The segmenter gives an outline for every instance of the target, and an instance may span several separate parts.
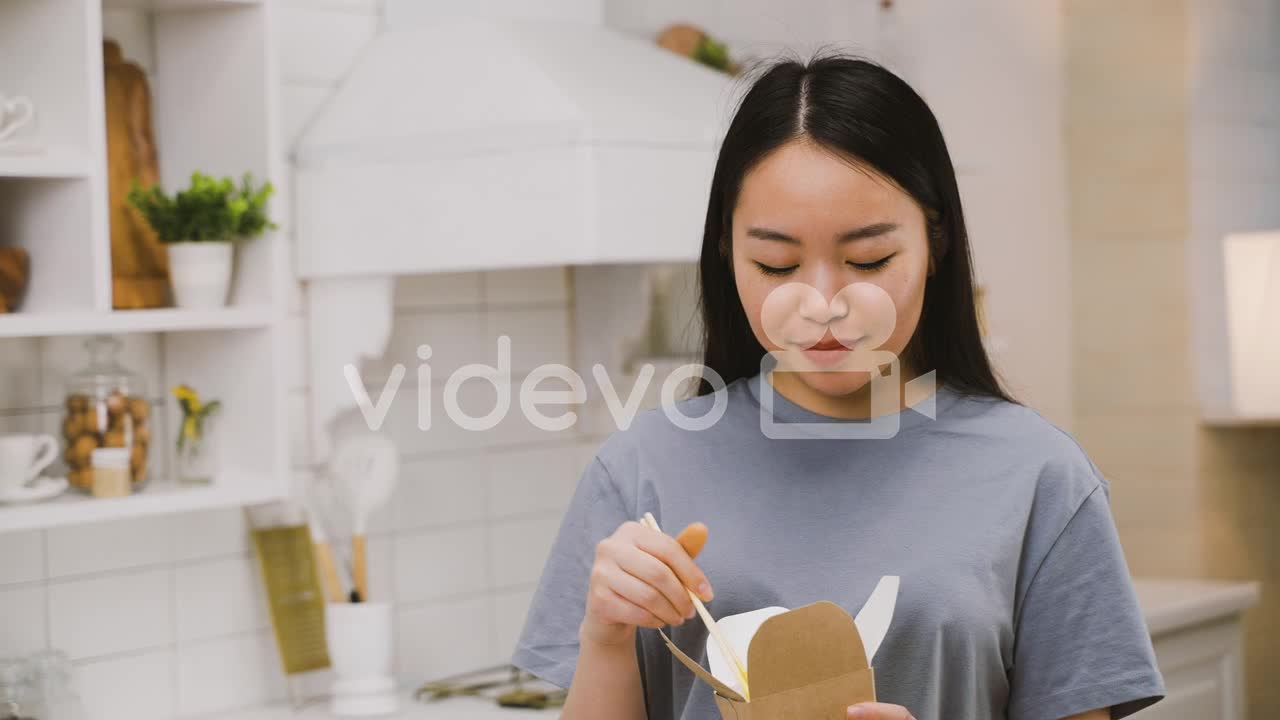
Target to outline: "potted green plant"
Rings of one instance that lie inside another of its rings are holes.
[[[192,174],[189,187],[169,196],[158,184],[145,189],[135,183],[128,196],[129,203],[138,210],[168,249],[171,282],[177,307],[204,308],[225,306],[231,282],[235,244],[261,235],[275,226],[266,213],[267,202],[273,192],[272,184],[255,185],[251,174],[246,174],[238,185],[230,178],[217,179],[198,172]]]

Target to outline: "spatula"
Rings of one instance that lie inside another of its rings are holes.
[[[399,460],[396,446],[384,436],[373,432],[360,432],[340,439],[330,463],[331,473],[338,483],[347,501],[352,520],[352,562],[355,590],[360,600],[368,600],[367,547],[366,533],[370,517],[389,500],[394,491],[399,472]]]

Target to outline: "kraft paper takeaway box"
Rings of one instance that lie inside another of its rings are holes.
[[[884,577],[856,619],[831,602],[818,602],[793,610],[769,608],[719,619],[718,624],[736,653],[746,662],[748,690],[746,698],[728,662],[710,637],[707,646],[710,672],[685,654],[665,634],[661,635],[674,656],[714,690],[716,703],[723,720],[845,720],[848,706],[875,700],[874,673],[869,663],[888,629],[897,597],[898,577]]]

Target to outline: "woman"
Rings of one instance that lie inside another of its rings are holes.
[[[1044,720],[1123,717],[1160,699],[1164,690],[1110,515],[1105,481],[1071,437],[1008,397],[995,379],[979,337],[967,239],[953,167],[935,119],[921,98],[899,78],[870,62],[837,57],[775,64],[749,89],[725,137],[714,174],[700,262],[706,374],[700,395],[678,404],[681,416],[716,418],[703,430],[686,430],[675,415],[654,410],[608,440],[584,475],[554,545],[514,658],[516,664],[569,690],[564,719],[718,719],[710,689],[673,659],[655,629],[664,627],[686,654],[702,657],[706,634],[683,588],[696,590],[716,618],[773,605],[794,608],[819,600],[835,601],[853,615],[885,574],[902,577],[897,612],[875,660],[878,703],[849,708],[849,717]],[[669,531],[703,520],[712,538],[695,562],[675,540],[634,522],[648,511]]]

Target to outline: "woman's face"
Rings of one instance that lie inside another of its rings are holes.
[[[732,264],[740,299],[757,340],[780,360],[773,384],[834,399],[853,394],[868,384],[872,367],[888,365],[890,354],[900,356],[916,329],[921,312],[929,263],[925,217],[916,202],[893,183],[859,167],[805,139],[797,139],[772,152],[745,176],[732,219]]]

